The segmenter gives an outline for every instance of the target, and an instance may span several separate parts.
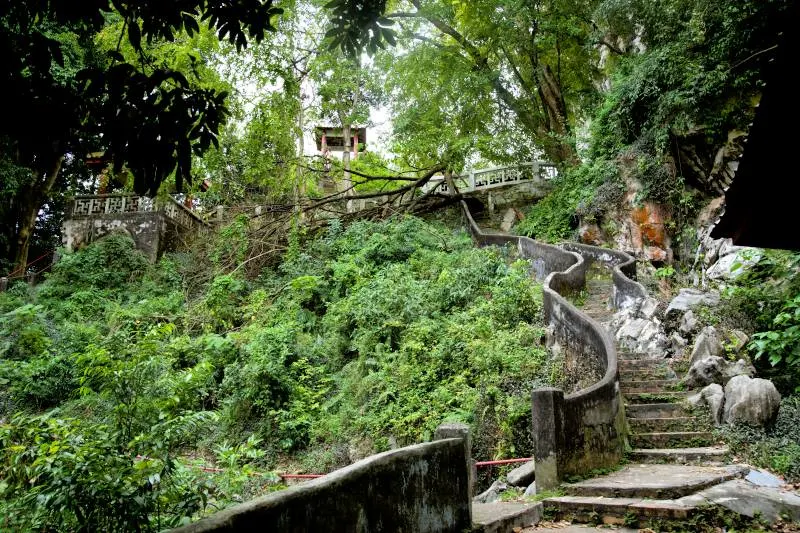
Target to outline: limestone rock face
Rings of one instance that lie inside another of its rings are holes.
[[[671,347],[673,354],[678,355],[683,354],[686,347],[688,343],[681,335],[676,332],[670,336]]]
[[[535,461],[530,461],[514,469],[506,475],[506,479],[509,485],[519,487],[528,486],[535,478]]]
[[[721,357],[717,356],[711,356],[694,362],[681,382],[690,388],[702,387],[715,383],[723,385],[727,383],[734,377],[742,375],[749,377],[755,375],[755,369],[748,363],[741,359],[734,363],[727,361]]]
[[[725,387],[725,396],[724,419],[726,423],[742,422],[752,425],[763,426],[772,422],[777,416],[780,404],[781,396],[771,381],[758,378],[751,378],[745,375],[739,375],[730,379]]]
[[[629,238],[628,249],[636,250],[643,258],[652,261],[667,261],[672,258],[671,241],[665,228],[665,219],[669,219],[666,206],[652,202],[645,202],[639,207],[634,206],[631,210],[629,219],[626,224],[629,229]]]
[[[679,327],[679,332],[685,335],[691,334],[696,330],[699,325],[698,320],[691,309],[686,311],[681,319]]]
[[[659,308],[659,302],[656,298],[648,297],[643,299],[639,308],[639,315],[643,318],[647,320],[651,320],[657,316]]]
[[[730,330],[730,340],[733,345],[733,348],[736,353],[740,353],[749,341],[749,336],[745,333],[739,330]]]
[[[620,346],[635,353],[646,353],[653,357],[665,357],[670,346],[670,340],[663,331],[658,322],[639,318],[627,319],[623,319],[617,331],[616,337]]]
[[[705,305],[714,306],[719,303],[720,297],[718,293],[712,292],[704,292],[699,290],[688,288],[682,288],[677,296],[674,297],[668,306],[664,316],[668,320],[677,320],[679,316],[690,309],[699,305]]]
[[[717,331],[712,325],[704,328],[697,337],[691,355],[691,364],[706,358],[721,356],[724,350]]]
[[[698,393],[688,398],[689,403],[694,406],[698,406],[704,404],[708,406],[710,410],[716,425],[721,425],[723,418],[724,396],[724,391],[721,385],[714,383],[705,387]]]
[[[593,223],[584,223],[579,226],[578,230],[579,242],[592,245],[599,246],[604,243],[603,235],[601,230],[597,224]]]

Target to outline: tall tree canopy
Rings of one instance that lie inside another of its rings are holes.
[[[460,81],[471,79],[470,95],[490,106],[495,119],[489,128],[494,131],[505,131],[504,117],[508,114],[526,131],[528,139],[538,146],[548,158],[560,163],[575,163],[576,157],[573,128],[587,99],[595,93],[593,82],[597,75],[596,60],[598,55],[591,18],[594,3],[565,0],[513,1],[480,0],[475,2],[445,2],[434,0],[412,0],[400,3],[386,16],[398,22],[402,46],[408,49],[408,66],[416,70],[427,64],[433,74],[430,82],[434,84],[444,62]],[[427,103],[436,107],[440,101],[432,100]]]

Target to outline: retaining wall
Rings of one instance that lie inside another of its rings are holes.
[[[471,530],[470,442],[466,425],[441,426],[437,431],[438,440],[377,454],[320,478],[246,502],[174,531],[181,533],[244,531],[275,531],[294,533],[318,531],[350,533],[413,532],[427,533],[444,532],[460,533]]]
[[[617,464],[623,456],[625,442],[624,412],[619,388],[616,346],[605,328],[576,308],[563,295],[584,288],[586,272],[591,261],[601,261],[611,265],[614,288],[614,303],[617,308],[634,303],[646,295],[643,287],[630,278],[635,276],[635,260],[623,252],[572,243],[556,247],[539,243],[529,238],[485,233],[476,225],[466,204],[462,202],[470,233],[479,245],[493,245],[516,244],[522,256],[532,260],[537,278],[544,277],[543,300],[545,319],[568,358],[580,358],[580,365],[594,368],[602,378],[595,384],[569,395],[558,389],[545,388],[532,391],[533,436],[537,486],[538,490],[555,488],[566,475],[587,473],[592,469],[609,467]]]

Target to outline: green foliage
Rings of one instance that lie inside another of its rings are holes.
[[[336,221],[311,240],[297,232],[282,263],[251,280],[237,273],[208,275],[188,300],[183,288],[196,269],[184,256],[170,256],[151,266],[124,235],[114,235],[64,257],[44,283],[32,289],[25,284],[0,296],[0,358],[0,461],[10,470],[0,483],[0,509],[12,529],[161,530],[200,516],[215,509],[283,486],[271,471],[290,457],[320,472],[351,462],[356,457],[341,450],[358,449],[357,456],[429,438],[435,427],[445,420],[465,421],[475,428],[476,455],[494,457],[530,453],[530,388],[551,383],[553,368],[542,345],[541,290],[529,277],[527,262],[510,260],[505,250],[475,249],[468,235],[411,217],[379,223],[357,222],[345,229]],[[240,261],[244,219],[236,219],[208,244],[217,273]]]
[[[613,206],[621,200],[619,174],[619,170],[613,161],[597,160],[591,163],[580,166],[558,177],[553,191],[532,207],[528,215],[517,227],[518,233],[548,242],[555,242],[569,238],[577,226],[577,216],[581,210],[595,215]],[[596,197],[598,203],[593,203]]]
[[[670,153],[676,138],[698,134],[721,141],[730,129],[741,125],[748,118],[744,110],[750,106],[747,96],[755,91],[759,67],[765,58],[751,57],[749,62],[742,61],[773,43],[769,28],[785,8],[784,2],[744,2],[735,4],[723,4],[702,0],[672,0],[658,5],[626,0],[605,0],[595,14],[618,35],[632,40],[637,34],[645,48],[643,52],[627,56],[620,63],[614,75],[614,81],[594,125],[593,150],[604,157],[613,156],[626,146],[635,144],[656,156]]]
[[[725,316],[729,326],[753,332],[748,348],[760,373],[774,380],[783,393],[800,388],[800,375],[797,370],[800,363],[800,354],[797,350],[800,334],[800,279],[797,272],[800,265],[800,253],[775,250],[765,250],[756,264],[745,269],[724,291],[723,307],[717,313]]]
[[[660,267],[656,269],[654,274],[656,278],[661,279],[666,279],[674,277],[676,273],[676,271],[673,266],[666,266],[664,267]]]
[[[42,297],[47,298],[68,297],[78,290],[107,289],[118,288],[141,277],[149,264],[144,254],[135,249],[132,239],[124,234],[112,234],[102,239],[81,253],[64,253],[58,262],[54,265]]]
[[[771,330],[754,334],[751,345],[757,359],[767,355],[771,366],[784,365],[789,372],[797,373],[800,368],[800,293],[784,303],[779,313],[773,318]],[[800,385],[797,390],[800,392]]]
[[[12,530],[52,530],[153,531],[178,525],[181,517],[190,516],[203,507],[205,495],[181,480],[180,476],[172,475],[177,467],[168,456],[158,455],[136,460],[134,450],[120,443],[119,436],[111,426],[45,415],[36,417],[16,416],[0,426],[0,459],[4,474],[0,486],[0,509],[3,515],[3,526]],[[153,427],[156,438],[169,442],[169,433],[157,433],[165,427]],[[197,429],[192,424],[186,430]]]

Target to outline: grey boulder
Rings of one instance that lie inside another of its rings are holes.
[[[683,313],[699,305],[705,305],[714,306],[718,304],[720,299],[719,294],[712,292],[705,292],[694,289],[684,288],[679,290],[679,294],[672,299],[665,312],[665,316],[667,320],[676,320]]]
[[[507,489],[507,485],[499,480],[496,480],[487,490],[473,498],[473,502],[480,503],[493,503],[500,500],[500,494]]]
[[[729,250],[720,250],[720,256],[717,262],[706,271],[706,275],[709,279],[716,280],[732,280],[737,278],[758,262],[762,256],[761,251],[751,248],[730,247]]]
[[[508,484],[518,487],[527,486],[535,479],[535,461],[529,461],[514,469],[509,472],[506,477]]]
[[[716,329],[712,325],[704,328],[698,335],[693,346],[691,357],[691,363],[693,364],[698,361],[705,358],[719,356],[723,354],[723,347]]]
[[[694,312],[690,309],[685,312],[681,319],[679,326],[679,332],[685,335],[687,335],[695,331],[699,324]]]
[[[745,375],[739,375],[730,379],[725,387],[724,422],[729,423],[740,422],[756,426],[764,426],[775,420],[780,406],[781,396],[771,381],[759,378],[751,378]]]
[[[721,385],[714,383],[705,387],[698,393],[688,398],[689,403],[694,406],[699,406],[704,404],[708,406],[711,412],[713,418],[716,425],[721,425],[723,418],[724,396],[724,391]]]

